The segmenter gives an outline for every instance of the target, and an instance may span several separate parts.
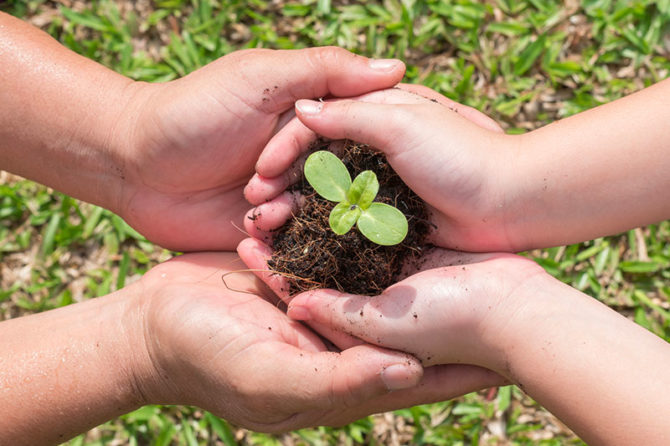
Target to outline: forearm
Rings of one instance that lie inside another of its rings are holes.
[[[118,190],[124,178],[123,133],[124,120],[133,112],[129,109],[135,86],[131,80],[67,49],[43,32],[7,14],[0,13],[0,168],[40,182],[81,199],[115,209]]]
[[[58,444],[105,421],[140,407],[144,402],[139,389],[147,376],[144,353],[141,348],[132,348],[141,337],[134,331],[139,329],[137,322],[139,316],[130,303],[133,298],[127,288],[114,294],[43,313],[10,320],[0,323],[0,443],[16,445]]]
[[[527,303],[511,318],[503,337],[507,338],[504,349],[498,357],[502,358],[498,365],[498,371],[520,387],[569,426],[589,444],[625,445],[632,444],[665,444],[670,435],[670,427],[664,414],[670,413],[670,401],[666,390],[670,388],[670,345],[661,339],[595,300],[551,278],[544,278],[546,286],[537,288],[533,295],[527,295]]]
[[[670,218],[670,201],[664,191],[670,190],[670,134],[667,127],[670,120],[670,80],[666,80],[635,94],[557,122],[520,137],[519,150],[513,160],[516,166],[509,180],[513,185],[506,199],[507,210],[506,214],[511,222],[519,250],[523,249],[572,243],[619,232],[635,227]]]

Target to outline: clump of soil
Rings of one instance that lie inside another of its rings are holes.
[[[273,255],[268,264],[272,270],[287,277],[290,285],[289,293],[293,295],[306,290],[318,288],[333,288],[349,293],[367,295],[376,295],[395,282],[404,263],[419,261],[429,229],[428,215],[424,202],[408,188],[387,162],[384,155],[365,145],[344,141],[344,153],[338,155],[347,167],[352,177],[365,170],[372,170],[377,175],[380,187],[376,200],[396,206],[408,219],[408,235],[402,243],[394,246],[380,246],[368,240],[355,227],[345,235],[337,235],[330,229],[328,221],[330,212],[335,204],[320,197],[303,177],[293,188],[305,195],[305,202],[298,214],[278,230],[273,241]],[[319,141],[312,150],[327,150],[330,142]]]

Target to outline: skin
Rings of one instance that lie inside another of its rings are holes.
[[[328,96],[353,96],[395,85],[404,75],[404,65],[398,60],[373,60],[354,55],[342,49],[328,47],[293,51],[247,50],[232,53],[180,79],[162,84],[135,82],[65,48],[45,33],[7,14],[0,13],[0,132],[0,165],[3,169],[50,186],[77,198],[103,206],[117,213],[150,240],[174,250],[233,250],[244,235],[241,231],[243,217],[248,208],[243,198],[243,189],[254,172],[254,166],[263,148],[273,135],[291,117],[281,118],[284,113],[292,110],[296,99]]]
[[[348,295],[332,290],[318,290],[297,295],[289,305],[288,315],[298,320],[314,322],[346,332],[370,343],[413,353],[425,365],[463,363],[488,368],[509,379],[559,418],[585,441],[592,445],[666,444],[670,431],[665,414],[670,413],[670,401],[665,390],[670,386],[670,344],[590,297],[554,279],[531,260],[507,254],[470,255],[437,250],[429,255],[432,265],[453,265],[433,268],[414,275],[392,286],[376,297]]]
[[[251,236],[240,243],[237,248],[238,253],[248,267],[258,275],[279,296],[286,301],[290,300],[288,279],[270,272],[266,262],[273,256],[270,246],[274,230],[284,224],[301,205],[301,197],[291,192],[284,192],[285,188],[302,176],[302,162],[293,162],[296,157],[304,162],[307,148],[318,136],[295,117],[269,142],[256,166],[257,172],[245,188],[245,196],[252,203],[261,203],[248,212],[244,222],[245,232]],[[358,101],[381,101],[386,104],[406,105],[431,104],[445,110],[456,111],[472,125],[497,134],[503,133],[501,127],[489,117],[475,109],[457,103],[425,87],[418,85],[400,84],[396,89],[377,92],[358,97]],[[341,331],[334,330],[317,322],[309,322],[312,328],[341,347],[353,345],[359,342]],[[328,148],[336,153],[341,149],[339,141],[335,141]],[[432,216],[439,215],[434,209],[430,209]],[[265,175],[278,175],[272,179]]]
[[[472,124],[459,113],[431,101],[402,102],[397,90],[373,93],[354,100],[325,102],[297,101],[297,117],[309,130],[333,139],[348,138],[369,144],[385,152],[393,168],[430,206],[437,229],[431,239],[438,245],[478,251],[498,249],[511,251],[576,242],[670,217],[670,201],[656,191],[670,187],[668,137],[664,129],[670,113],[664,105],[670,96],[670,81],[664,81],[638,93],[518,137],[505,135]],[[291,299],[288,315],[326,330],[341,331],[365,341],[413,353],[426,367],[435,364],[472,364],[492,370],[510,380],[551,411],[591,445],[665,444],[670,433],[664,415],[670,408],[664,389],[670,385],[670,345],[602,304],[556,280],[530,260],[508,254],[467,254],[436,251],[426,260],[436,268],[420,272],[392,286],[376,298],[347,295],[329,289],[309,292]],[[272,224],[288,215],[293,202],[283,193],[273,201],[257,207],[265,215],[256,221],[259,235],[271,236]],[[281,193],[280,182],[257,175],[250,184],[271,196]],[[266,155],[290,163],[277,149]],[[275,137],[287,141],[287,134]]]
[[[105,297],[0,323],[0,429],[2,440],[16,445],[57,444],[108,419],[150,403],[193,404],[253,430],[276,432],[318,424],[341,425],[371,413],[451,397],[504,382],[500,376],[479,367],[433,367],[424,372],[414,357],[345,339],[338,352],[330,351],[318,336],[303,325],[290,320],[276,307],[276,297],[250,273],[234,273],[221,282],[223,274],[243,267],[232,253],[185,255],[155,268],[135,284]],[[328,96],[349,96],[395,85],[405,72],[401,61],[371,60],[334,48],[282,51],[252,50],[233,53],[177,81],[161,84],[136,83],[68,50],[47,35],[10,16],[0,13],[0,167],[115,211],[151,240],[176,250],[231,249],[244,236],[239,229],[247,207],[241,196],[263,146],[290,118],[295,99]]]
[[[184,255],[155,267],[137,282],[113,294],[46,312],[0,323],[0,428],[3,442],[15,445],[58,444],[107,420],[147,404],[193,404],[244,427],[263,432],[276,432],[316,425],[342,425],[369,414],[455,396],[503,382],[497,375],[479,367],[434,366],[424,372],[417,360],[406,354],[368,345],[357,345],[339,352],[329,351],[320,338],[300,323],[289,319],[276,305],[276,298],[251,272],[236,272],[244,266],[233,253],[205,253]]]
[[[297,118],[311,131],[332,139],[347,138],[369,144],[385,153],[390,163],[407,184],[431,206],[437,230],[432,241],[440,246],[467,251],[517,251],[579,242],[670,218],[670,200],[656,191],[670,189],[670,137],[666,129],[670,116],[670,80],[666,80],[627,97],[562,120],[523,135],[505,135],[474,124],[455,108],[425,100],[410,102],[397,90],[373,93],[358,99],[326,102],[298,101],[296,105]],[[278,195],[286,183],[260,171],[250,184],[255,190],[252,201],[258,203]],[[267,159],[277,166],[287,166],[307,147],[303,144],[285,151],[275,150],[271,144],[261,159]],[[281,141],[292,140],[287,133],[295,130],[288,126],[274,138]]]
[[[272,237],[272,230],[281,226],[300,205],[300,197],[284,190],[291,184],[301,177],[303,163],[310,145],[317,137],[317,133],[303,124],[303,112],[299,112],[298,119],[286,125],[268,144],[256,166],[257,172],[245,188],[245,195],[248,201],[258,206],[249,212],[245,221],[245,232],[258,239],[269,243]],[[457,152],[454,158],[469,165],[460,169],[471,178],[478,167],[469,161],[461,147],[466,145],[471,132],[481,132],[494,138],[505,137],[500,126],[484,114],[474,109],[455,102],[426,87],[416,85],[400,84],[398,88],[366,94],[355,99],[313,104],[318,108],[358,106],[383,106],[390,110],[407,108],[427,111],[417,123],[438,119],[432,116],[453,118],[468,131],[451,132],[445,140],[451,150]],[[446,204],[439,200],[430,200],[425,197],[442,198],[436,191],[437,183],[451,191],[446,198],[451,201],[469,203],[460,208],[459,215],[463,220],[471,221],[464,216],[472,205],[467,201],[474,198],[479,189],[469,178],[458,178],[459,171],[447,169],[430,156],[416,153],[414,159],[408,154],[417,143],[406,143],[410,139],[405,135],[405,144],[400,145],[397,155],[384,148],[388,160],[404,181],[427,202],[429,213],[436,229],[430,237],[430,242],[442,246],[449,237],[459,237],[452,232],[453,224],[441,209]],[[352,132],[373,130],[367,128],[369,124],[355,116],[343,114],[351,125]],[[384,133],[384,140],[395,141],[407,125],[391,126]],[[427,129],[420,137],[432,142],[436,139]],[[365,138],[353,134],[346,137],[355,141],[367,142]],[[403,160],[412,159],[405,165],[397,163],[398,156]],[[337,152],[338,141],[334,141],[330,149]],[[376,148],[389,146],[372,144]],[[378,120],[375,125],[377,130],[381,124]]]

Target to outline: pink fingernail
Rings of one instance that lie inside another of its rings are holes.
[[[307,321],[311,319],[311,315],[308,309],[304,307],[300,306],[289,306],[287,311],[287,315],[291,318],[295,320],[303,321]]]
[[[323,103],[321,102],[310,100],[304,99],[296,101],[295,105],[296,109],[302,114],[307,115],[314,115],[320,113],[323,107]]]
[[[396,59],[371,59],[369,62],[369,67],[374,70],[386,72],[392,71],[403,63]]]

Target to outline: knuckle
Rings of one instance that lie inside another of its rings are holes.
[[[348,67],[351,67],[351,64],[363,58],[343,48],[332,46],[323,46],[325,47],[320,47],[308,49],[308,58],[312,66],[318,70],[327,72],[340,71]]]
[[[311,54],[315,62],[323,68],[337,67],[341,63],[343,58],[349,58],[354,55],[348,51],[338,47],[331,46],[314,48]]]

